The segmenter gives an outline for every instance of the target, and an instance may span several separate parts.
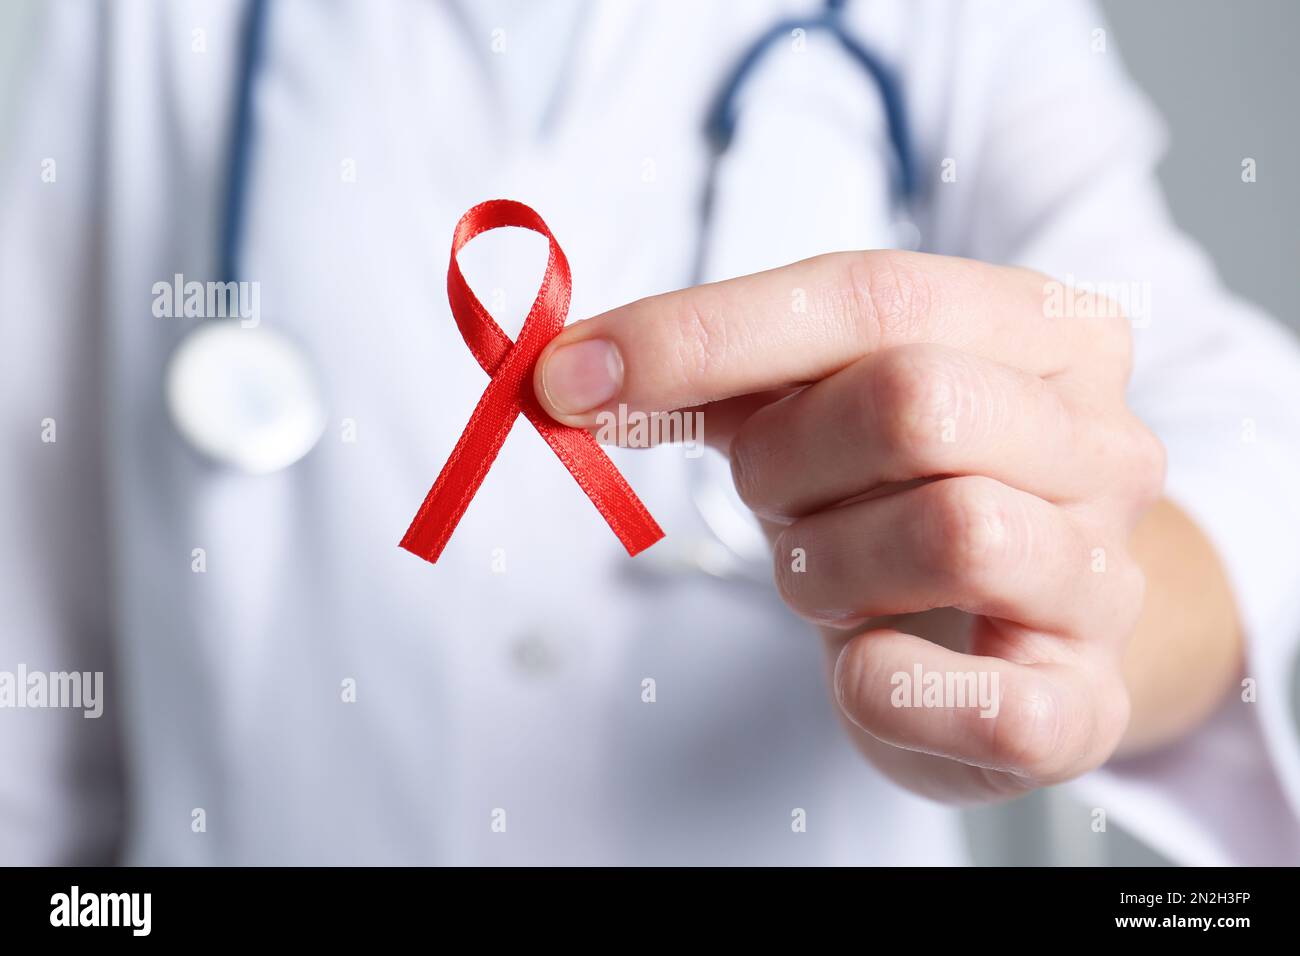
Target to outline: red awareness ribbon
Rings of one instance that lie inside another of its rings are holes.
[[[571,281],[569,265],[560,246],[538,213],[524,204],[509,200],[491,200],[473,207],[459,220],[453,236],[447,285],[451,310],[466,344],[490,380],[455,447],[399,545],[429,562],[436,562],[500,450],[518,415],[522,412],[549,445],[633,557],[663,537],[664,533],[589,431],[556,423],[540,406],[532,386],[534,367],[543,348],[562,330],[570,303]],[[511,341],[470,289],[457,262],[457,253],[477,235],[501,227],[523,227],[545,236],[549,243],[549,258],[541,286],[516,341]]]

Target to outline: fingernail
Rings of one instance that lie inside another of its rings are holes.
[[[623,365],[620,353],[614,343],[604,339],[589,339],[573,344],[560,347],[548,357],[542,370],[541,383],[547,399],[556,411],[568,415],[576,415],[595,409],[612,399],[621,389],[623,378]]]

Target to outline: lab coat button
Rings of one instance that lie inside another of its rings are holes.
[[[511,655],[513,663],[519,671],[531,677],[543,677],[552,675],[558,670],[562,662],[562,656],[556,643],[536,633],[528,633],[515,640],[511,647]]]

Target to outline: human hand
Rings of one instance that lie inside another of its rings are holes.
[[[1120,664],[1143,601],[1143,574],[1127,552],[1131,531],[1163,486],[1163,447],[1125,406],[1124,391],[1131,367],[1130,325],[1107,302],[1093,301],[1095,318],[1049,318],[1044,302],[1049,280],[1034,272],[920,253],[834,253],[756,275],[645,299],[570,326],[548,346],[538,363],[534,386],[545,409],[562,422],[591,427],[601,411],[658,412],[687,408],[703,410],[708,440],[729,454],[738,492],[772,532],[777,588],[792,610],[821,627],[829,655],[834,697],[861,750],[892,778],[918,792],[953,801],[986,800],[1071,778],[1106,761],[1121,740],[1130,712]],[[931,674],[950,692],[933,699],[923,692]],[[951,695],[963,686],[972,692],[963,703]]]

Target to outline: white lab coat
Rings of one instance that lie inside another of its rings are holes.
[[[396,546],[487,382],[449,318],[443,279],[452,225],[486,197],[516,197],[540,210],[573,263],[575,318],[690,282],[706,153],[700,122],[713,93],[743,47],[782,13],[815,10],[816,2],[557,3],[543,16],[520,4],[274,2],[258,85],[243,277],[261,282],[262,324],[294,339],[318,368],[330,423],[319,445],[298,464],[266,477],[246,477],[201,458],[171,427],[161,396],[166,358],[200,319],[155,319],[150,288],[175,274],[214,279],[239,38],[238,3],[66,0],[38,8],[0,167],[0,286],[5,295],[4,468],[0,475],[0,665],[106,671],[113,684],[100,722],[73,712],[0,712],[0,861],[74,861],[106,852],[120,829],[122,859],[134,863],[956,863],[967,859],[955,812],[899,791],[859,758],[838,727],[825,691],[820,643],[766,588],[657,570],[666,560],[630,559],[527,422],[519,423],[436,567]],[[1150,281],[1153,312],[1138,332],[1132,403],[1170,447],[1169,492],[1216,541],[1239,599],[1259,702],[1230,698],[1212,721],[1176,749],[1083,779],[1078,828],[1089,829],[1094,806],[1182,862],[1300,861],[1300,772],[1289,682],[1300,625],[1300,360],[1291,337],[1220,287],[1208,262],[1170,223],[1151,173],[1163,145],[1159,125],[1109,52],[1091,52],[1098,15],[1080,4],[879,0],[849,4],[853,31],[901,72],[926,198],[911,214],[924,250],[1030,265],[1064,278]],[[826,251],[898,244],[880,102],[870,82],[817,35],[771,57],[748,88],[737,142],[722,164],[716,221],[704,240],[708,278],[745,273]],[[613,455],[669,536],[656,549],[688,548],[708,536],[689,496],[700,471],[726,469],[670,448]],[[544,248],[535,236],[493,234],[462,254],[471,281],[513,334],[536,289]],[[58,420],[57,444],[38,441],[44,418]],[[57,182],[40,181],[46,157],[58,159]]]

